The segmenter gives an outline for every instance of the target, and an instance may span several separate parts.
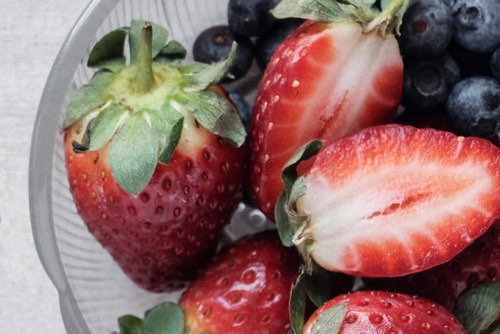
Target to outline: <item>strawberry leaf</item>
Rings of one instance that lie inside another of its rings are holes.
[[[89,138],[89,147],[88,145],[90,151],[98,150],[104,146],[111,139],[126,116],[127,111],[122,105],[118,104],[111,104],[111,105],[103,109],[95,119],[92,126],[87,128],[91,130]]]
[[[283,0],[270,12],[278,19],[290,18],[292,17],[306,19],[324,22],[334,22],[345,21],[347,14],[342,6],[338,1],[326,0]]]
[[[165,58],[166,60],[173,61],[177,60],[184,59],[187,53],[187,51],[182,44],[177,41],[174,40],[170,40],[163,48],[155,59],[156,60],[158,60],[158,58]]]
[[[310,300],[318,307],[322,305],[326,302],[334,297],[335,293],[337,279],[339,274],[338,273],[330,272],[324,269],[317,265],[315,265],[313,271],[310,275],[305,275],[306,284],[306,288],[307,294]]]
[[[481,284],[462,294],[457,301],[454,309],[454,313],[467,331],[469,334],[490,333],[498,329],[498,323],[495,323],[500,313],[500,282],[490,283]]]
[[[137,195],[149,182],[156,168],[158,157],[158,153],[159,147],[157,138],[153,130],[141,113],[136,113],[131,115],[119,129],[113,139],[109,152],[109,163],[113,176],[119,185],[127,192],[133,195]]]
[[[238,112],[233,105],[226,99],[211,91],[195,91],[187,94],[178,94],[176,97],[177,102],[192,113],[198,123],[211,132],[225,139],[232,145],[236,147],[240,147],[245,142],[246,132]]]
[[[144,320],[144,334],[184,334],[184,314],[181,308],[177,305],[171,302],[168,302],[157,305],[146,313]]]
[[[284,185],[284,189],[279,198],[275,210],[275,219],[279,235],[283,245],[289,247],[294,245],[293,238],[295,234],[301,227],[304,223],[304,217],[298,216],[295,209],[295,202],[305,193],[305,185],[302,178],[298,178],[297,167],[302,161],[310,158],[316,154],[320,149],[322,145],[322,141],[312,141],[301,147],[292,157],[285,166],[282,173],[282,178]]]
[[[131,63],[135,63],[139,53],[141,37],[145,22],[141,20],[132,20],[130,28],[129,42],[130,46],[130,51]],[[155,58],[162,50],[167,42],[169,35],[167,30],[161,26],[155,23],[151,23],[152,27],[152,58]]]
[[[143,320],[137,317],[130,315],[126,315],[119,318],[118,317],[118,322],[120,333],[121,334],[144,334],[144,325]]]
[[[163,163],[168,163],[170,160],[174,151],[177,146],[181,136],[182,132],[184,117],[179,113],[166,102],[160,111],[152,110],[147,111],[151,119],[151,125],[157,137],[159,145],[159,161]]]
[[[88,113],[96,110],[103,106],[107,102],[105,96],[101,93],[105,87],[109,85],[114,76],[111,72],[99,71],[88,84],[81,87],[72,98],[69,103],[67,112],[65,118],[64,127],[68,126]]]
[[[186,74],[191,74],[188,86],[184,90],[188,92],[199,91],[203,90],[213,84],[220,82],[227,74],[231,66],[236,59],[237,51],[237,43],[233,42],[230,52],[226,58],[216,63],[212,64],[208,66],[200,66],[196,67],[199,71],[190,73],[185,71]]]
[[[346,305],[342,304],[338,304],[328,309],[324,310],[319,315],[315,323],[309,333],[312,334],[335,334],[339,333],[340,329],[345,317],[346,311]]]
[[[289,309],[291,325],[291,329],[293,334],[302,334],[302,330],[304,325],[304,321],[306,305],[305,273],[301,273],[298,277],[295,283],[292,287],[290,295],[289,305]]]
[[[96,43],[89,56],[87,66],[102,69],[106,69],[115,72],[122,67],[125,66],[124,47],[126,38],[128,34],[128,28],[119,28],[107,34],[100,40]]]

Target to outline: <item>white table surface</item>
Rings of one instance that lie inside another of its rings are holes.
[[[90,0],[0,0],[0,175],[0,334],[15,333],[46,333],[57,334],[66,332],[62,320],[56,291],[41,265],[35,249],[30,222],[28,196],[28,170],[31,135],[40,97],[53,62],[66,36]]]

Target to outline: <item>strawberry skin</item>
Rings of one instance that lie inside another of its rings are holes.
[[[298,275],[299,257],[295,250],[283,247],[275,231],[268,231],[244,238],[219,253],[184,293],[181,298],[180,304],[185,313],[187,334],[249,333],[287,334],[290,327],[290,320],[288,310],[288,304],[291,288]]]
[[[336,297],[323,305],[311,316],[304,327],[304,334],[317,333],[318,319],[326,312],[336,306],[345,307],[345,314],[338,320],[342,322],[338,332],[330,332],[337,334],[358,334],[362,333],[379,334],[395,333],[414,334],[430,333],[437,334],[445,333],[466,334],[465,330],[452,314],[442,307],[422,298],[401,294],[378,291],[362,291]],[[327,328],[323,327],[323,334]]]
[[[410,126],[392,125],[382,125],[366,129],[354,135],[341,138],[319,152],[309,173],[304,177],[305,193],[296,203],[298,215],[305,215],[307,219],[302,228],[297,231],[294,242],[317,263],[328,270],[370,277],[394,277],[421,271],[449,261],[485,232],[500,216],[500,149],[486,140],[472,137],[464,138],[448,132],[431,129],[418,129]]]
[[[257,205],[271,220],[274,216],[274,206],[283,186],[280,176],[285,164],[299,147],[312,139],[320,139],[328,143],[344,135],[351,134],[365,127],[390,121],[394,118],[401,98],[403,65],[396,39],[392,36],[383,37],[375,31],[365,34],[361,25],[355,22],[346,22],[330,24],[308,21],[291,34],[277,49],[266,70],[260,84],[254,107],[252,131],[251,181],[253,198]]]
[[[484,234],[462,252],[450,261],[429,270],[418,273],[397,278],[368,280],[364,283],[371,288],[375,286],[379,289],[415,294],[425,297],[442,305],[449,310],[453,310],[458,297],[464,292],[482,283],[491,282],[498,282],[500,279],[500,222],[497,222]]]
[[[112,177],[107,160],[108,146],[96,152],[74,153],[72,145],[73,140],[79,141],[82,134],[81,127],[77,123],[65,131],[65,144],[66,164],[70,187],[78,212],[92,234],[110,253],[116,262],[133,281],[145,289],[156,292],[173,290],[184,284],[214,252],[219,232],[228,222],[242,194],[242,182],[245,171],[245,149],[237,149],[219,139],[201,127],[186,130],[192,137],[185,136],[168,164],[159,163],[150,182],[137,197],[124,191]]]

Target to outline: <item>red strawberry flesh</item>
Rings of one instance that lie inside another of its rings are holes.
[[[450,260],[487,230],[500,215],[500,149],[485,140],[459,137],[447,132],[428,129],[417,129],[409,126],[388,125],[369,128],[352,136],[341,138],[320,152],[309,174],[305,177],[306,193],[297,203],[299,212],[307,213],[309,221],[302,235],[314,243],[309,251],[313,259],[325,269],[370,277],[399,276],[427,269]]]
[[[329,142],[344,135],[352,133],[365,127],[390,121],[394,116],[399,103],[402,87],[402,62],[396,40],[392,37],[383,37],[375,33],[363,33],[361,25],[353,22],[330,24],[308,21],[288,37],[276,50],[262,79],[254,107],[252,158],[252,191],[258,205],[269,218],[273,218],[274,205],[283,187],[280,177],[283,167],[297,149],[310,140],[319,139]]]

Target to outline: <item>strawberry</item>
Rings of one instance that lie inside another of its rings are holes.
[[[428,300],[414,296],[378,291],[362,291],[336,297],[321,306],[309,319],[304,327],[304,334],[334,333],[339,334],[358,334],[362,333],[379,334],[393,333],[416,334],[428,333],[439,334],[443,333],[466,334],[465,330],[453,315],[441,306],[435,304]]]
[[[78,212],[90,231],[131,279],[140,286],[150,291],[163,291],[175,288],[191,277],[215,250],[218,233],[230,220],[233,211],[241,198],[247,151],[243,144],[245,132],[235,108],[221,88],[216,84],[225,74],[234,55],[234,48],[227,61],[212,65],[192,64],[184,65],[178,60],[184,53],[177,42],[167,40],[167,32],[162,27],[142,21],[132,21],[130,28],[122,28],[108,34],[97,44],[90,56],[89,65],[100,69],[92,80],[78,91],[69,104],[65,122],[65,156],[70,188]],[[131,57],[130,64],[126,64],[121,50],[128,35]]]
[[[403,64],[398,44],[393,34],[397,30],[409,1],[403,0],[385,1],[382,12],[370,7],[370,1],[348,0],[344,1],[294,0],[283,0],[272,13],[279,18],[293,16],[308,20],[280,44],[273,55],[260,83],[254,105],[251,141],[251,191],[255,204],[273,221],[275,204],[283,187],[280,177],[283,167],[297,149],[309,141],[318,139],[329,143],[344,135],[351,134],[365,127],[394,120],[401,99],[403,79]]]
[[[283,247],[276,233],[269,231],[241,239],[217,255],[183,294],[180,301],[180,305],[184,310],[186,322],[186,333],[190,334],[247,333],[280,333],[285,334],[289,332],[290,320],[288,312],[288,304],[291,288],[298,275],[300,259],[295,250]]]
[[[494,282],[500,282],[500,222],[497,222],[484,234],[462,252],[450,261],[431,269],[418,273],[396,278],[366,280],[365,284],[371,288],[375,287],[381,289],[421,295],[442,305],[452,311],[458,298],[463,292],[467,291],[481,283]]]
[[[308,173],[294,181],[301,153],[306,157],[318,148],[312,144],[307,146],[292,159],[282,175],[287,185],[277,206],[278,226],[285,245],[297,245],[308,262],[312,260],[325,269],[358,276],[377,277],[395,277],[425,270],[448,261],[483,234],[500,216],[500,149],[484,139],[474,137],[464,138],[444,131],[399,125],[378,125],[339,139],[320,151]]]

